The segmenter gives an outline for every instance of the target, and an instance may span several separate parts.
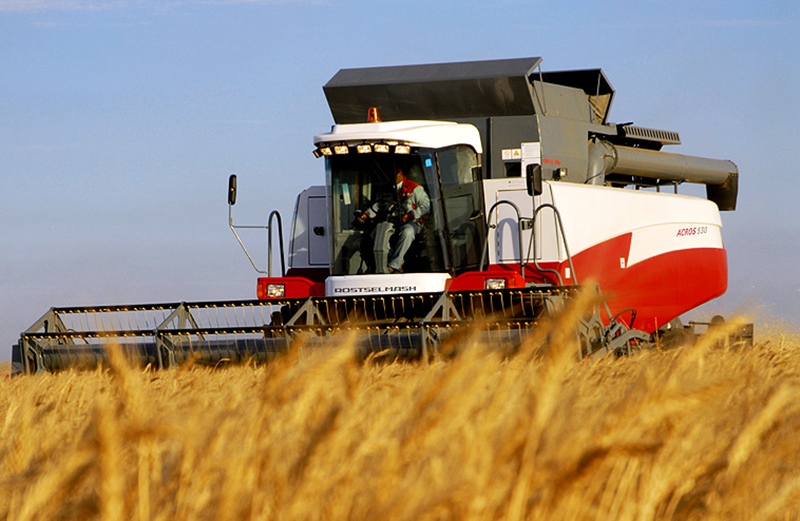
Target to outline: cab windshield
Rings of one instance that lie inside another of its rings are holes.
[[[471,147],[457,146],[443,149],[412,148],[409,154],[375,153],[358,154],[352,147],[350,152],[326,157],[330,207],[331,270],[333,275],[388,273],[455,272],[477,266],[482,248],[481,238],[485,236],[485,228],[478,156]]]

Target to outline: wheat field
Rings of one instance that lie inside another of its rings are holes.
[[[339,348],[311,351],[300,346],[268,366],[192,367],[160,371],[134,369],[114,350],[109,368],[86,372],[72,371],[5,379],[0,394],[0,518],[17,520],[88,519],[276,519],[509,520],[792,519],[800,518],[800,336],[787,330],[761,331],[753,348],[732,350],[711,336],[675,350],[652,349],[623,357],[577,360],[564,325],[553,324],[546,347],[532,340],[511,357],[467,337],[459,339],[457,356],[437,357],[430,363],[358,363],[344,338]]]

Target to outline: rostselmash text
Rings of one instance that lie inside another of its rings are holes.
[[[417,288],[414,286],[374,286],[372,287],[340,287],[334,288],[334,293],[345,294],[370,293],[385,293],[408,292],[415,292]]]

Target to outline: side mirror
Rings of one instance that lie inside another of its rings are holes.
[[[234,174],[229,177],[228,190],[228,205],[234,205],[236,201],[237,189],[237,176]]]
[[[529,195],[533,196],[542,194],[542,176],[540,164],[531,163],[526,166],[526,177],[527,191]]]

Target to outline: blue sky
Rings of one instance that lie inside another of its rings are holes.
[[[680,132],[683,144],[671,151],[733,160],[740,169],[739,209],[722,215],[731,276],[728,295],[700,310],[703,314],[749,311],[757,318],[774,317],[800,324],[800,160],[796,151],[800,138],[800,2],[792,1],[610,1],[606,2],[472,1],[405,2],[303,1],[0,0],[0,249],[0,358],[6,358],[10,344],[51,306],[254,298],[256,275],[227,227],[226,184],[229,173],[238,173],[240,193],[234,216],[238,223],[263,224],[273,208],[289,220],[296,194],[307,186],[324,182],[322,163],[311,156],[313,134],[327,131],[332,122],[321,88],[339,68],[535,56],[543,56],[543,70],[602,67],[617,92],[610,119]],[[264,236],[254,232],[244,238],[261,260],[265,258]]]

